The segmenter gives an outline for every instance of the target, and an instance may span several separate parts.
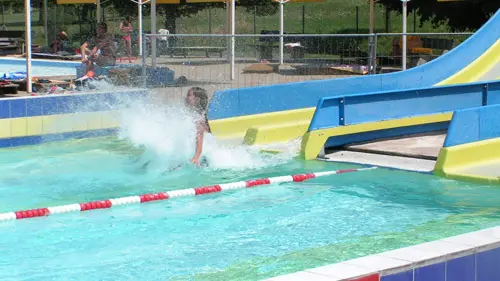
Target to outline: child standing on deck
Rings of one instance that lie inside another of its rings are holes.
[[[125,50],[129,60],[129,63],[132,63],[131,58],[132,54],[131,45],[131,35],[133,31],[133,28],[131,22],[131,18],[132,17],[128,16],[120,23],[120,30],[122,33],[122,40],[124,44]]]
[[[207,117],[208,97],[207,92],[205,89],[198,87],[192,87],[188,92],[185,102],[187,107],[192,110],[195,115],[196,129],[196,143],[195,154],[191,161],[194,165],[200,166],[200,158],[203,148],[203,144],[204,136],[205,132],[211,133]],[[202,160],[201,163],[206,162]]]

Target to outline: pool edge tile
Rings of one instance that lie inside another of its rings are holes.
[[[300,271],[298,272],[292,273],[278,276],[262,280],[263,281],[313,281],[311,280],[318,281],[340,281],[343,279],[333,278],[331,277],[305,271]]]
[[[307,272],[327,276],[332,278],[336,278],[340,280],[351,279],[376,273],[378,271],[364,267],[352,265],[345,262],[340,262],[342,263],[338,263],[324,266],[305,270]]]

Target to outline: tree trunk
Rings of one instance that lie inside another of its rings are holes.
[[[176,21],[178,14],[178,5],[165,5],[164,12],[165,10],[165,27],[168,31],[169,29],[170,34],[175,34],[176,32]]]

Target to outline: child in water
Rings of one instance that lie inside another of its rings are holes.
[[[205,89],[198,87],[192,87],[188,92],[185,102],[187,107],[192,110],[195,115],[196,129],[197,130],[196,137],[196,145],[195,154],[191,161],[194,165],[201,166],[201,164],[206,165],[206,159],[200,159],[201,153],[202,153],[204,136],[205,132],[211,133],[207,117],[208,97],[207,92]]]

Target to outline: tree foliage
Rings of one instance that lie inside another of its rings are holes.
[[[488,20],[490,16],[500,8],[500,1],[496,0],[475,0],[455,2],[438,2],[435,0],[414,0],[409,2],[408,3],[408,11],[411,12],[417,9],[417,12],[420,16],[420,24],[426,21],[430,21],[435,27],[447,23],[451,31],[458,31],[475,30],[479,28]],[[402,5],[401,0],[380,0],[376,2],[387,7],[391,10],[401,13],[402,9]]]
[[[181,0],[179,4],[162,4],[158,5],[157,10],[158,17],[161,13],[165,18],[165,28],[171,31],[171,33],[175,33],[176,27],[175,23],[177,18],[186,17],[190,17],[194,16],[199,12],[210,7],[214,7],[221,8],[226,6],[226,4],[221,2],[207,3],[186,3],[186,0]],[[257,15],[262,16],[275,14],[279,8],[278,4],[269,0],[238,0],[237,5],[252,13],[255,11]],[[125,0],[111,0],[106,2],[107,5],[113,5],[117,12],[122,16],[137,16],[137,4],[131,1]],[[150,9],[150,5],[144,5],[144,13],[149,15]]]

